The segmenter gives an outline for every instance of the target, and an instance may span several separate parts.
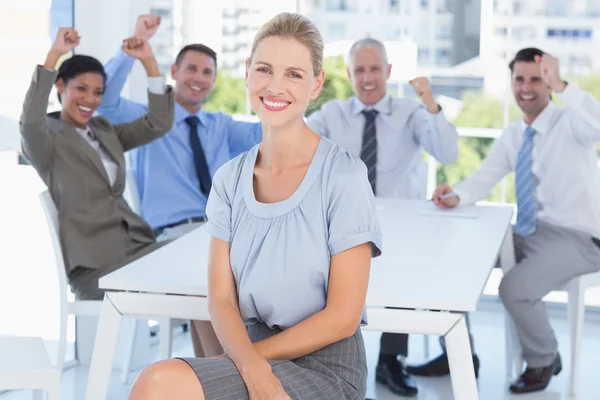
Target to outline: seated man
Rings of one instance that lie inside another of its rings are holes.
[[[454,188],[455,197],[440,198],[452,191],[447,184],[439,185],[434,194],[434,202],[441,207],[454,207],[459,204],[471,204],[486,197],[494,186],[511,171],[516,172],[517,222],[513,228],[516,264],[502,279],[499,290],[500,297],[515,323],[527,368],[509,388],[512,393],[524,393],[546,389],[552,376],[558,374],[562,367],[556,339],[541,299],[551,291],[560,288],[575,277],[600,270],[600,176],[597,165],[596,145],[600,140],[600,104],[592,95],[561,79],[558,59],[534,48],[527,48],[518,52],[509,66],[512,73],[512,90],[517,103],[523,113],[523,119],[507,126],[502,135],[498,138],[478,171]],[[447,359],[445,354],[426,365],[410,369],[412,373],[418,375],[438,375],[447,370]],[[552,90],[558,95],[567,107],[559,107],[550,102]]]
[[[411,84],[423,103],[407,99],[396,98],[386,93],[386,84],[392,67],[388,62],[386,49],[382,43],[374,39],[361,39],[352,45],[347,58],[347,71],[356,95],[347,101],[335,100],[328,102],[308,117],[308,125],[318,133],[336,142],[342,147],[360,157],[368,167],[368,177],[375,196],[414,199],[422,199],[422,183],[419,178],[418,168],[422,163],[423,148],[443,163],[455,163],[458,153],[458,132],[445,118],[434,98],[427,78],[412,79]],[[417,395],[417,385],[404,369],[408,348],[408,334],[382,333],[379,360],[376,373],[377,381],[385,384],[396,394],[407,396]]]
[[[200,44],[193,44],[184,47],[179,53],[171,69],[171,75],[175,82],[175,120],[171,130],[159,140],[130,152],[129,166],[135,171],[139,192],[142,217],[150,224],[159,241],[175,239],[206,222],[205,208],[214,173],[224,164],[238,154],[248,150],[262,139],[262,129],[259,123],[236,122],[228,114],[204,112],[201,107],[215,85],[217,61],[216,53],[208,47]],[[138,118],[146,112],[148,106],[125,99],[120,95],[135,60],[120,50],[105,66],[108,75],[105,94],[99,112],[114,123],[128,122]],[[222,354],[222,349],[209,321],[193,321],[191,330],[196,357],[208,357]],[[134,34],[147,40],[155,33],[160,24],[160,18],[152,14],[139,16]]]

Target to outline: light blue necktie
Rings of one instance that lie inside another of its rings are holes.
[[[525,131],[524,139],[517,159],[515,176],[517,205],[518,209],[517,222],[513,229],[515,233],[521,236],[528,236],[534,233],[536,229],[535,200],[535,186],[532,168],[532,160],[533,138],[536,132],[532,127],[527,127]]]

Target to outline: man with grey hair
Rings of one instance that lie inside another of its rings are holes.
[[[384,45],[376,39],[366,38],[353,43],[346,60],[347,70],[355,95],[347,101],[332,99],[308,117],[308,124],[313,130],[334,141],[347,150],[361,157],[368,169],[368,177],[375,196],[411,199],[421,199],[423,182],[419,177],[423,148],[443,164],[455,163],[458,155],[458,134],[455,127],[447,121],[433,95],[427,78],[419,77],[409,81],[422,102],[390,96],[386,90],[386,83],[390,76],[391,68]],[[405,360],[408,350],[408,334],[383,333],[381,339],[380,353],[376,373],[376,380],[386,385],[392,392],[404,396],[415,396],[418,392],[416,384],[405,369]]]

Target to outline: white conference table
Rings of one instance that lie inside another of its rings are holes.
[[[387,332],[428,334],[445,336],[455,400],[478,400],[477,389],[465,320],[466,313],[476,311],[479,299],[498,256],[512,257],[512,235],[509,229],[513,210],[511,206],[478,206],[460,207],[454,210],[438,210],[431,202],[393,199],[377,199],[377,207],[383,234],[383,255],[373,260],[367,297],[368,325],[362,329]],[[122,316],[161,317],[198,320],[209,320],[207,305],[207,255],[210,238],[205,229],[201,227],[134,262],[100,279],[99,286],[110,291],[105,296],[96,339],[85,400],[106,399]]]

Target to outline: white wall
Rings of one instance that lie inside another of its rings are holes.
[[[149,12],[152,1],[148,0],[132,0],[128,1],[118,0],[74,0],[75,16],[75,26],[81,37],[81,43],[75,51],[79,54],[84,54],[94,56],[104,63],[114,56],[120,47],[123,40],[133,34],[138,15]],[[147,78],[142,66],[137,61],[122,94],[138,102],[147,102]]]
[[[14,1],[0,0],[0,85],[2,89],[0,93],[0,151],[10,150],[15,151],[20,150],[20,137],[18,129],[18,120],[21,113],[23,100],[30,83],[33,72],[36,64],[43,64],[45,57],[50,45],[49,32],[50,28],[49,17],[50,2],[46,0],[28,0]]]

